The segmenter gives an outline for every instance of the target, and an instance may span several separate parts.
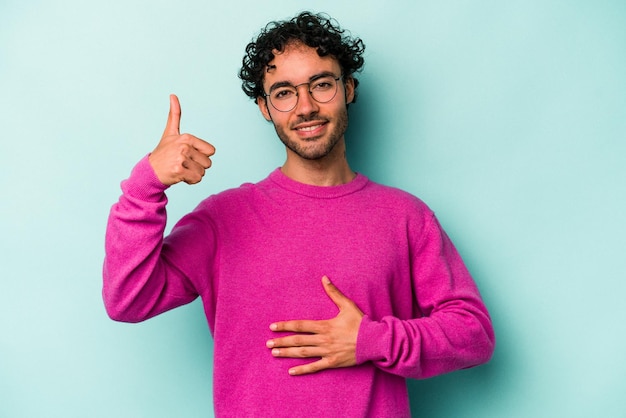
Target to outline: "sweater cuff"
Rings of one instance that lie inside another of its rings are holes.
[[[129,178],[122,182],[122,189],[124,193],[141,200],[157,202],[163,199],[164,192],[170,187],[161,182],[156,175],[148,159],[149,155],[147,153],[135,166],[132,170]]]
[[[385,335],[388,330],[388,326],[386,323],[373,321],[369,316],[365,315],[362,319],[357,339],[356,354],[356,361],[358,365],[370,361],[379,361],[385,359],[385,355],[387,343],[387,339]]]

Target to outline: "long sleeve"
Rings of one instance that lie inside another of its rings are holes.
[[[494,333],[489,315],[476,286],[454,246],[433,215],[425,226],[423,238],[417,240],[411,252],[413,263],[411,269],[413,288],[412,303],[416,305],[416,319],[401,319],[391,316],[375,319],[365,315],[360,328],[357,346],[357,363],[369,361],[384,371],[404,377],[425,378],[481,364],[489,360],[493,352],[495,343]]]
[[[185,274],[169,261],[164,246],[163,236],[166,225],[166,209],[167,199],[165,193],[167,187],[160,182],[152,169],[146,156],[134,168],[129,178],[122,182],[122,195],[117,203],[111,209],[107,226],[105,241],[105,259],[103,269],[103,298],[107,312],[112,319],[127,322],[139,322],[173,308],[190,302],[196,298],[198,294]]]
[[[360,174],[349,184],[331,187],[318,187],[295,182],[277,169],[257,184],[247,184],[205,198],[193,212],[183,217],[165,239],[165,190],[145,158],[122,185],[123,195],[112,209],[107,231],[104,273],[104,299],[110,316],[122,321],[140,321],[201,296],[207,321],[214,338],[214,395],[216,416],[311,416],[344,416],[348,410],[352,416],[410,416],[405,377],[426,377],[485,362],[493,351],[493,333],[490,320],[475,285],[457,253],[425,204],[406,192],[373,183]],[[268,324],[287,319],[326,319],[335,316],[337,308],[320,287],[319,279],[327,274],[336,286],[365,312],[357,342],[357,361],[363,366],[334,369],[295,378],[288,374],[288,368],[311,360],[274,358],[265,345],[267,340],[275,337]]]

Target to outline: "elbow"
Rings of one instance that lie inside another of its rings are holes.
[[[109,318],[117,322],[135,323],[140,322],[147,318],[142,318],[135,305],[136,293],[133,288],[128,286],[125,281],[111,274],[105,263],[103,271],[102,300],[103,299],[105,310]]]
[[[105,304],[105,308],[106,312],[110,319],[117,322],[130,323],[136,323],[144,321],[145,319],[141,317],[122,309],[117,309],[119,308],[108,306],[110,305]]]
[[[135,323],[140,321],[135,319],[129,312],[120,305],[112,302],[104,297],[104,304],[105,310],[109,318],[114,321],[118,322]]]
[[[489,347],[488,354],[486,357],[484,362],[488,362],[492,357],[495,351],[496,344],[495,335],[492,329],[489,339]]]
[[[495,340],[492,334],[491,338],[487,338],[477,351],[476,356],[476,365],[481,365],[489,362],[493,356],[495,349]]]
[[[495,351],[496,342],[493,328],[490,322],[488,322],[481,327],[479,332],[476,333],[473,338],[473,344],[471,344],[472,349],[470,355],[472,359],[470,367],[472,367],[487,363],[491,360]]]
[[[108,316],[111,320],[118,322],[132,323],[139,322],[139,321],[132,320],[127,314],[120,310],[105,304],[105,309]]]
[[[484,343],[486,348],[485,351],[483,362],[484,363],[488,362],[492,357],[495,351],[496,343],[495,332],[490,318],[484,327],[484,331],[485,335],[484,338],[485,342]]]
[[[114,294],[107,292],[106,287],[103,290],[102,294],[105,310],[110,319],[117,322],[134,323],[141,322],[143,319],[132,309],[130,304],[122,298]]]

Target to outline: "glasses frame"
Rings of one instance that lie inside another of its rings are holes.
[[[325,101],[320,101],[315,98],[311,90],[311,84],[325,77],[329,77],[333,78],[337,82],[343,79],[343,75],[336,76],[333,74],[325,74],[324,76],[318,77],[313,80],[293,86],[288,86],[294,88],[296,96],[296,100],[294,104],[290,109],[286,110],[281,110],[275,106],[271,99],[271,93],[263,93],[263,97],[265,98],[266,102],[269,102],[275,110],[285,113],[291,111],[297,107],[299,99],[299,95],[298,87],[305,85],[308,85],[307,91],[312,99],[316,102],[322,104],[331,102],[336,96],[339,89],[338,82],[335,86],[335,91],[332,97]]]

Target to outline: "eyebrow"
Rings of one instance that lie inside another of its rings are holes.
[[[335,78],[337,77],[333,72],[329,71],[324,71],[313,75],[309,78],[308,83],[310,83],[318,79],[325,77],[331,77]],[[271,92],[278,88],[285,87],[296,87],[291,82],[287,81],[279,81],[272,84],[269,89],[269,92]]]

